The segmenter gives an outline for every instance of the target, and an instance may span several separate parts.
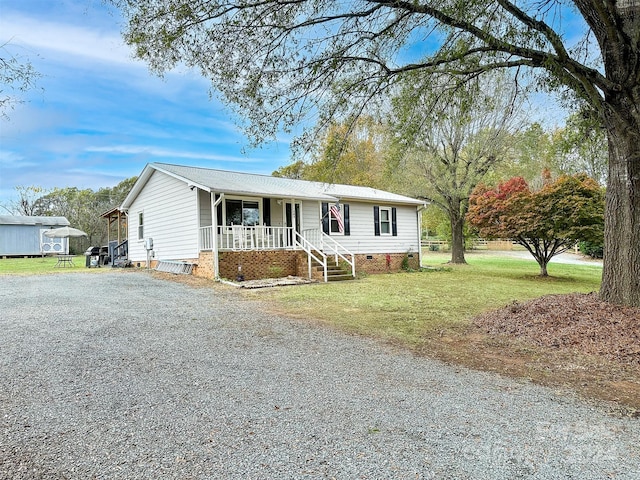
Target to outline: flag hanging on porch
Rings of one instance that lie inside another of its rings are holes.
[[[333,204],[330,208],[331,216],[336,220],[338,227],[338,229],[340,233],[344,233],[344,224],[339,205],[337,204]]]

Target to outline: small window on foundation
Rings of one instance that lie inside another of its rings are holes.
[[[368,260],[372,260],[373,258],[373,256],[371,255],[367,255],[366,258]]]

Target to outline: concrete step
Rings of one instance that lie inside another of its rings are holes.
[[[339,266],[333,266],[329,265],[328,267],[327,265],[327,271],[345,271],[345,269]],[[313,269],[317,271],[322,271],[323,269],[324,268],[320,265],[315,265],[317,266],[312,266]]]
[[[327,282],[333,281],[337,281],[354,280],[354,277],[350,274],[345,274],[329,275],[328,273],[327,278]]]

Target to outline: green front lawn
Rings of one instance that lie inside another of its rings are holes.
[[[73,257],[74,267],[56,268],[57,261],[56,257],[15,258],[0,258],[0,274],[42,274],[56,272],[65,272],[83,270],[90,270],[85,267],[86,257],[83,255]]]
[[[467,254],[468,265],[447,265],[448,254],[430,253],[423,257],[423,265],[431,267],[420,272],[372,275],[350,282],[323,283],[293,288],[265,289],[249,294],[272,301],[278,309],[297,316],[318,319],[345,330],[370,336],[397,341],[416,346],[427,336],[460,328],[468,325],[472,317],[482,312],[504,306],[515,300],[522,301],[550,294],[594,291],[599,289],[602,269],[595,266],[578,266],[551,263],[549,267],[550,278],[539,278],[539,266],[535,261]]]

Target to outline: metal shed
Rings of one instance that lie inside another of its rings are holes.
[[[48,238],[42,234],[48,229],[69,226],[69,222],[65,217],[0,215],[0,256],[27,256],[49,254],[68,253],[68,240],[61,238]]]

